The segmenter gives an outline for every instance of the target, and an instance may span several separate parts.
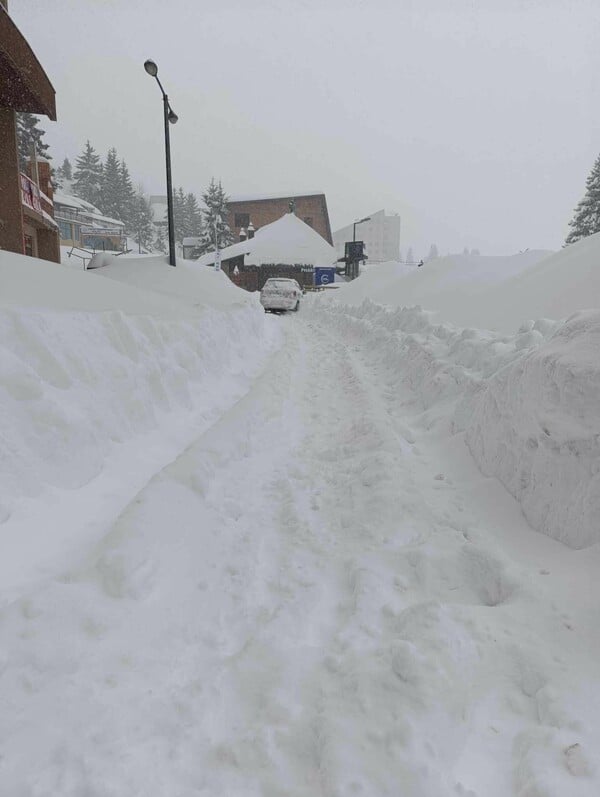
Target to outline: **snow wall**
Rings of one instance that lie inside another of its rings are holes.
[[[120,262],[93,272],[75,271],[44,262],[2,252],[0,267],[2,294],[0,298],[0,522],[7,520],[20,499],[34,496],[46,488],[78,489],[99,474],[114,446],[151,431],[175,413],[217,413],[237,398],[253,373],[260,368],[272,344],[267,339],[263,313],[255,297],[240,291],[220,272],[194,270],[181,262],[175,270],[161,259]]]
[[[562,322],[544,320],[524,323],[516,334],[507,336],[473,329],[461,329],[448,324],[435,324],[431,314],[418,307],[390,309],[366,300],[360,306],[350,306],[326,299],[318,302],[315,311],[328,313],[332,322],[339,326],[347,339],[370,337],[374,359],[379,357],[402,394],[408,386],[416,399],[422,423],[429,427],[446,423],[449,433],[465,432],[466,442],[483,473],[497,477],[519,502],[532,527],[578,549],[600,542],[600,356],[600,311],[583,311]]]

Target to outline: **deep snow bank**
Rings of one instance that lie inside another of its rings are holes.
[[[361,277],[341,289],[338,297],[349,304],[360,304],[365,298],[391,307],[420,305],[436,313],[436,319],[462,326],[472,326],[514,332],[525,317],[514,312],[510,302],[501,308],[497,307],[496,292],[499,286],[517,276],[526,273],[550,253],[543,251],[529,251],[509,256],[450,255],[430,261],[420,268],[392,262],[378,265],[367,266]]]
[[[521,504],[524,512],[533,527],[577,549],[600,541],[600,403],[597,398],[600,390],[600,312],[580,313],[565,322],[540,321],[523,325],[516,335],[508,336],[434,323],[432,315],[419,308],[388,309],[368,301],[354,308],[324,299],[315,305],[319,313],[326,313],[347,337],[371,338],[373,358],[381,358],[387,369],[396,376],[398,386],[407,385],[416,399],[416,410],[425,426],[444,423],[449,432],[463,431],[476,461],[486,474],[497,476]]]
[[[532,526],[574,547],[581,548],[600,540],[600,313],[589,311],[577,314],[568,320],[538,349],[533,345],[526,355],[494,374],[467,403],[469,414],[465,417],[466,439],[474,456],[484,473],[497,476],[520,503]]]
[[[600,232],[553,254],[541,251],[530,251],[508,257],[493,257],[454,255],[438,259],[407,272],[407,267],[400,264],[387,264],[369,267],[359,279],[339,289],[335,299],[356,305],[367,299],[392,307],[419,305],[435,313],[435,319],[460,326],[514,333],[525,320],[542,318],[563,319],[583,309],[600,308]]]
[[[195,409],[207,410],[225,400],[232,381],[257,368],[269,345],[265,334],[264,317],[254,297],[237,289],[222,273],[185,267],[171,268],[161,259],[117,261],[105,269],[87,272],[1,252],[0,355],[0,521],[8,518],[20,498],[34,496],[46,486],[77,488],[99,475],[111,447],[159,426],[166,414]]]

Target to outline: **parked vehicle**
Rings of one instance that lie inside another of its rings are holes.
[[[296,280],[288,278],[270,278],[265,283],[261,291],[260,297],[260,301],[266,312],[298,311],[303,292],[299,284]]]

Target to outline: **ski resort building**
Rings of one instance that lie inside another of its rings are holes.
[[[230,198],[228,205],[228,224],[235,237],[239,237],[240,231],[246,230],[251,223],[256,230],[274,222],[292,209],[296,216],[312,228],[329,244],[333,243],[325,193],[321,192],[300,194],[295,193],[287,194],[235,196]]]
[[[19,166],[16,124],[16,112],[25,112],[44,115],[56,121],[55,91],[34,53],[8,14],[7,0],[0,0],[0,140],[2,144],[2,156],[0,160],[0,249],[60,263],[60,255],[58,231],[53,216],[53,201],[49,165],[42,162],[35,164],[30,174],[21,172]]]
[[[121,220],[104,216],[95,206],[81,198],[57,192],[54,196],[55,216],[60,233],[60,243],[64,246],[73,246],[96,251],[122,251],[125,246],[124,224]]]
[[[369,220],[362,223],[356,227],[356,240],[364,240],[366,252],[370,262],[383,262],[400,259],[400,240],[401,220],[399,214],[386,215],[385,210],[380,210],[369,215]],[[354,224],[349,224],[333,233],[333,242],[339,257],[344,256],[344,243],[353,240]]]
[[[261,290],[267,279],[278,276],[294,278],[303,286],[313,286],[315,268],[334,266],[336,259],[336,250],[305,222],[292,213],[287,213],[280,218],[256,231],[254,237],[242,240],[220,251],[222,269],[235,284],[249,291]],[[200,257],[197,262],[201,265],[210,266],[215,264],[215,253],[211,252]]]

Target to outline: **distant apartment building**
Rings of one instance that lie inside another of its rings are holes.
[[[232,196],[228,203],[228,223],[235,240],[239,240],[241,230],[247,230],[250,224],[257,230],[278,220],[292,209],[296,216],[322,236],[327,243],[332,244],[332,236],[325,194],[321,192],[312,193],[298,193],[263,195]]]
[[[356,240],[361,240],[365,242],[365,248],[370,262],[383,262],[391,260],[398,260],[400,256],[400,240],[401,220],[399,214],[386,215],[385,209],[369,214],[371,219],[356,226]],[[344,256],[344,243],[353,240],[353,223],[338,230],[333,233],[333,243],[340,258]]]

